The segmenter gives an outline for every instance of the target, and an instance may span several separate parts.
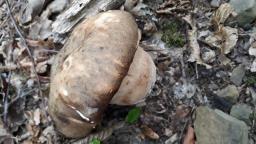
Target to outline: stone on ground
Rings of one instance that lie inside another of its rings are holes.
[[[230,0],[230,2],[229,2],[233,7],[235,11],[238,15],[237,15],[236,19],[241,26],[245,26],[245,25],[250,23],[255,20],[256,16],[256,0]]]
[[[234,117],[247,123],[248,125],[250,122],[250,115],[251,115],[253,111],[252,111],[251,107],[245,104],[237,104],[233,106],[232,106],[231,110],[230,115]]]
[[[207,107],[203,106],[197,108],[196,113],[196,119],[194,124],[196,137],[197,141],[196,144],[248,144],[248,128],[246,124],[244,122],[237,119],[219,110],[213,110]]]
[[[220,90],[216,91],[217,96],[222,97],[228,100],[233,103],[234,103],[236,102],[238,97],[239,97],[239,92],[236,86],[234,85],[228,85],[228,86]]]

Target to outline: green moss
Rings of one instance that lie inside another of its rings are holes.
[[[249,75],[248,74],[246,81],[247,86],[248,85],[252,85],[256,84],[256,74],[254,73]]]
[[[168,23],[163,26],[163,34],[161,39],[168,45],[166,46],[173,47],[183,47],[185,43],[185,39],[181,31],[181,27],[180,29],[181,23],[175,22],[176,21],[172,21]]]

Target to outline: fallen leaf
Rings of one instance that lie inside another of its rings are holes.
[[[184,105],[180,105],[176,107],[175,117],[180,118],[184,118],[185,117],[189,114],[190,110],[189,108]]]
[[[227,26],[228,27],[221,27],[219,31],[215,32],[213,35],[209,35],[205,40],[205,42],[211,46],[216,47],[221,49],[222,54],[226,54],[230,53],[232,49],[233,49],[237,42],[238,38],[238,30],[236,28],[232,28]]]
[[[35,125],[39,125],[40,123],[40,117],[41,113],[40,115],[40,109],[39,108],[35,110],[34,113],[34,119]]]
[[[250,47],[249,50],[249,54],[256,57],[256,47],[254,48],[255,47]]]
[[[212,20],[213,25],[217,27],[218,27],[222,24],[224,24],[224,23],[231,13],[235,12],[234,11],[233,7],[229,4],[227,3],[225,3],[221,5],[213,15]]]
[[[223,39],[225,40],[224,44],[222,48],[224,52],[224,54],[226,54],[230,53],[232,49],[233,49],[237,42],[238,38],[238,30],[236,28],[232,28],[227,26],[228,27],[223,27],[221,30],[223,35]]]
[[[183,144],[195,144],[195,137],[194,130],[190,125],[187,130],[187,132],[184,138]]]
[[[255,59],[252,64],[250,68],[251,73],[252,72],[256,72],[256,59]]]
[[[40,18],[39,19],[34,21],[33,24],[30,25],[29,34],[29,38],[34,39],[41,39],[43,40],[51,37],[52,35],[52,31],[51,27],[52,23],[52,20],[49,20],[48,15],[51,13],[49,12],[51,11],[47,10],[42,13]]]
[[[5,137],[9,135],[9,134],[4,127],[2,121],[0,119],[0,137]],[[0,142],[1,142],[1,141],[0,140]]]
[[[221,48],[222,40],[222,39],[221,35],[217,34],[213,34],[209,35],[209,36],[205,38],[205,42],[212,47],[214,47]]]
[[[193,21],[191,15],[187,15],[187,16],[183,18],[189,25],[190,23],[190,25],[192,29],[190,30],[188,30],[188,35],[189,45],[191,49],[191,53],[190,57],[188,61],[192,62],[196,62],[198,64],[204,65],[208,69],[212,68],[213,67],[203,62],[200,56],[200,48],[199,44],[197,40],[197,30],[196,26]]]
[[[132,124],[138,121],[139,118],[141,113],[141,109],[137,107],[136,107],[132,109],[128,112],[128,113],[125,119],[126,122],[130,124]]]
[[[32,144],[34,143],[30,140],[25,140],[25,141],[21,143],[23,144]]]
[[[20,21],[23,24],[25,24],[31,21],[33,18],[34,17],[40,13],[44,5],[45,1],[46,0],[28,0],[28,4],[27,2],[25,10],[23,7],[23,13],[21,14]]]
[[[150,128],[148,126],[144,125],[142,127],[142,131],[143,135],[150,139],[157,140],[155,139],[159,139],[159,135]]]

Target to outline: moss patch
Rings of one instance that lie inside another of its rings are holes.
[[[256,84],[256,73],[250,73],[252,74],[248,74],[245,82],[246,82],[247,85],[252,85]]]
[[[165,23],[162,29],[163,31],[162,39],[161,37],[162,41],[163,41],[168,45],[166,46],[173,47],[183,47],[185,43],[185,38],[183,34],[182,33],[181,28],[182,24],[179,22],[173,21],[169,21],[166,25]]]

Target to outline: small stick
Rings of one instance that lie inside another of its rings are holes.
[[[9,102],[8,107],[10,107],[10,105],[11,105],[17,101],[19,99],[27,96],[36,90],[33,89],[29,91],[22,94],[18,94],[18,96],[13,99]]]
[[[9,73],[8,77],[6,78],[9,80],[5,81],[7,80],[3,78],[4,92],[4,99],[3,101],[4,105],[3,118],[4,126],[7,127],[8,127],[7,121],[8,109],[8,104],[9,106],[8,102],[9,88],[10,81],[11,79],[11,74],[13,73]]]
[[[198,71],[198,67],[196,63],[195,64],[195,69],[196,75],[196,79],[199,79]]]
[[[41,86],[40,82],[39,77],[37,74],[35,65],[36,65],[35,61],[29,48],[23,35],[21,32],[20,28],[18,27],[16,22],[12,14],[9,2],[8,0],[5,0],[6,6],[7,4],[8,13],[16,30],[22,41],[25,47],[31,61],[32,61],[32,65],[33,73],[35,74],[37,81],[39,89],[38,94],[41,98],[42,97]]]

